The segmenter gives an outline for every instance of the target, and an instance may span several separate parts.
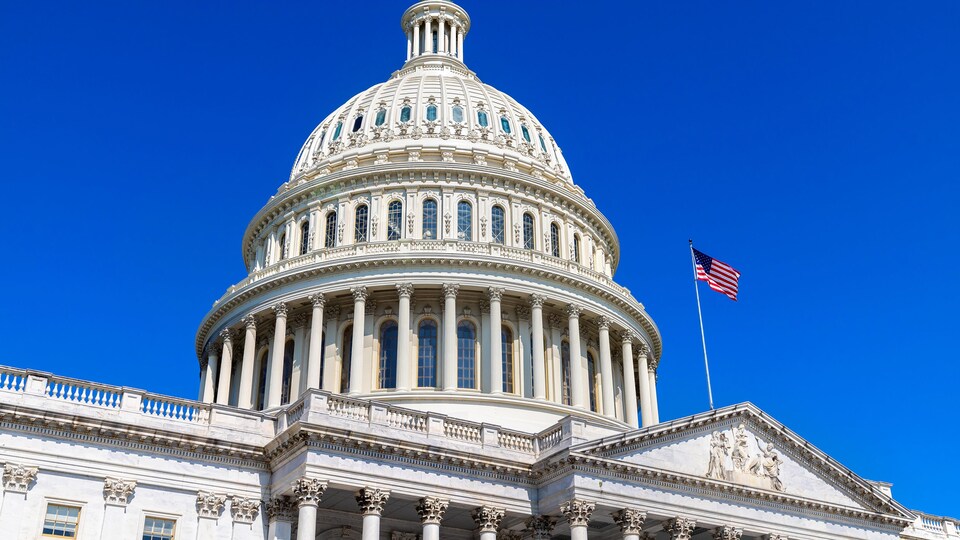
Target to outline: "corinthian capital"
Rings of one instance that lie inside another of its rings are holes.
[[[311,303],[314,308],[318,308],[323,309],[325,305],[325,296],[321,293],[316,293],[309,296],[308,299]]]
[[[386,502],[390,496],[389,491],[382,490],[375,488],[366,487],[359,490],[356,494],[356,499],[361,509],[363,515],[380,515]]]
[[[366,286],[356,286],[358,287],[353,287],[349,290],[353,296],[355,301],[363,301],[365,302],[368,296],[368,292]]]
[[[419,502],[416,509],[423,524],[433,523],[439,525],[449,504],[448,500],[435,497],[423,497]]]
[[[270,522],[277,521],[292,522],[297,519],[297,509],[295,503],[288,497],[278,497],[266,501],[265,507],[266,513]]]
[[[256,330],[256,318],[253,314],[248,314],[241,319],[247,329]]]
[[[574,304],[569,304],[565,307],[567,314],[570,319],[577,318],[579,317],[583,309],[581,306]]]
[[[503,509],[484,505],[472,511],[472,516],[480,532],[496,532],[506,511]]]
[[[412,296],[414,289],[412,283],[397,283],[396,288],[398,292],[398,296],[402,298],[408,298]]]
[[[548,516],[534,516],[526,521],[526,529],[531,540],[549,540],[556,523],[556,519]]]
[[[456,297],[459,291],[459,284],[454,284],[446,283],[442,285],[443,294],[445,298]]]
[[[623,535],[636,535],[640,534],[647,513],[637,509],[626,508],[611,514],[614,520],[619,526]]]
[[[728,525],[714,529],[713,534],[714,540],[740,540],[743,532],[742,528],[738,528]]]
[[[504,288],[498,287],[489,287],[488,290],[489,298],[491,302],[501,302],[504,291]]]
[[[676,517],[676,518],[664,521],[662,525],[663,529],[670,534],[671,540],[690,540],[691,536],[696,524],[693,519],[682,517]]]
[[[332,320],[339,320],[341,310],[340,306],[333,305],[325,309],[325,317]]]
[[[288,312],[288,306],[284,303],[277,303],[272,307],[277,317],[286,317]]]
[[[609,330],[610,325],[611,321],[608,317],[604,316],[597,317],[596,324],[600,330]]]
[[[545,295],[536,294],[532,294],[530,298],[530,303],[532,308],[542,308],[546,299]]]
[[[224,328],[219,332],[219,336],[223,342],[223,344],[227,344],[232,342],[233,331],[228,328]]]
[[[246,524],[251,524],[255,521],[259,511],[260,505],[260,501],[255,499],[251,499],[235,496],[231,500],[230,510],[233,521]]]
[[[227,496],[213,493],[200,491],[197,495],[196,504],[198,515],[203,518],[219,518],[225,506]]]
[[[320,502],[322,496],[327,487],[327,484],[318,479],[302,477],[293,482],[292,488],[299,506],[308,505],[317,506]]]
[[[106,504],[121,506],[127,506],[128,502],[128,498],[132,495],[136,486],[136,482],[123,480],[114,478],[105,478],[103,493]]]
[[[637,335],[632,330],[626,329],[620,332],[620,338],[622,344],[633,343]]]
[[[528,306],[516,306],[516,312],[518,320],[531,320],[531,310]]]
[[[595,508],[595,503],[588,502],[577,499],[574,499],[561,505],[560,509],[568,521],[570,527],[580,526],[585,527],[587,526]]]
[[[26,494],[30,486],[36,479],[39,469],[36,467],[26,467],[22,465],[11,463],[6,463],[3,468],[2,481],[4,491]]]

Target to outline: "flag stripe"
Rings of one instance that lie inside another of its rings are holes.
[[[709,287],[713,290],[724,294],[735,301],[737,300],[738,284],[741,273],[729,265],[713,258],[693,248],[695,262],[696,274],[696,279],[708,282]]]

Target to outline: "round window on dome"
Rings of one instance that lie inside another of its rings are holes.
[[[452,109],[452,118],[455,123],[463,123],[464,119],[464,112],[462,107],[458,106],[454,106]]]
[[[405,106],[401,108],[400,117],[400,122],[406,123],[410,121],[411,115],[412,110],[410,106]]]
[[[488,114],[484,111],[478,111],[477,116],[479,125],[482,127],[488,127],[489,125]]]
[[[386,111],[385,109],[378,109],[375,119],[375,125],[379,127],[385,123]]]
[[[505,133],[510,134],[511,132],[511,126],[509,120],[506,116],[501,116],[500,120],[502,129]]]
[[[522,135],[526,142],[529,143],[531,142],[531,138],[528,129],[525,124],[521,124],[521,127]]]
[[[437,109],[436,105],[429,105],[426,109],[426,117],[427,121],[436,121],[437,117]]]

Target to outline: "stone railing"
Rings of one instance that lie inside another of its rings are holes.
[[[916,511],[913,512],[918,515],[914,524],[905,530],[903,536],[923,538],[926,539],[948,539],[955,540],[960,537],[960,523],[956,519],[932,515]]]
[[[619,285],[610,277],[571,260],[553,257],[539,251],[516,248],[488,242],[472,242],[452,240],[432,240],[404,239],[395,241],[369,242],[315,250],[303,255],[289,258],[251,273],[248,277],[227,289],[225,296],[229,296],[239,289],[290,270],[310,265],[357,257],[374,256],[381,258],[386,255],[418,257],[426,253],[435,254],[446,254],[457,259],[468,256],[503,258],[527,266],[533,265],[543,267],[552,271],[561,271],[604,286],[623,296],[630,297],[630,291]]]

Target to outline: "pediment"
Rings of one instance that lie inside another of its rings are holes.
[[[572,448],[571,453],[614,461],[639,468],[674,473],[679,477],[701,479],[704,486],[712,484],[722,491],[732,486],[797,500],[812,501],[835,507],[911,519],[909,512],[869,482],[856,475],[749,403],[745,403],[671,422],[660,424],[601,441],[588,443]]]

